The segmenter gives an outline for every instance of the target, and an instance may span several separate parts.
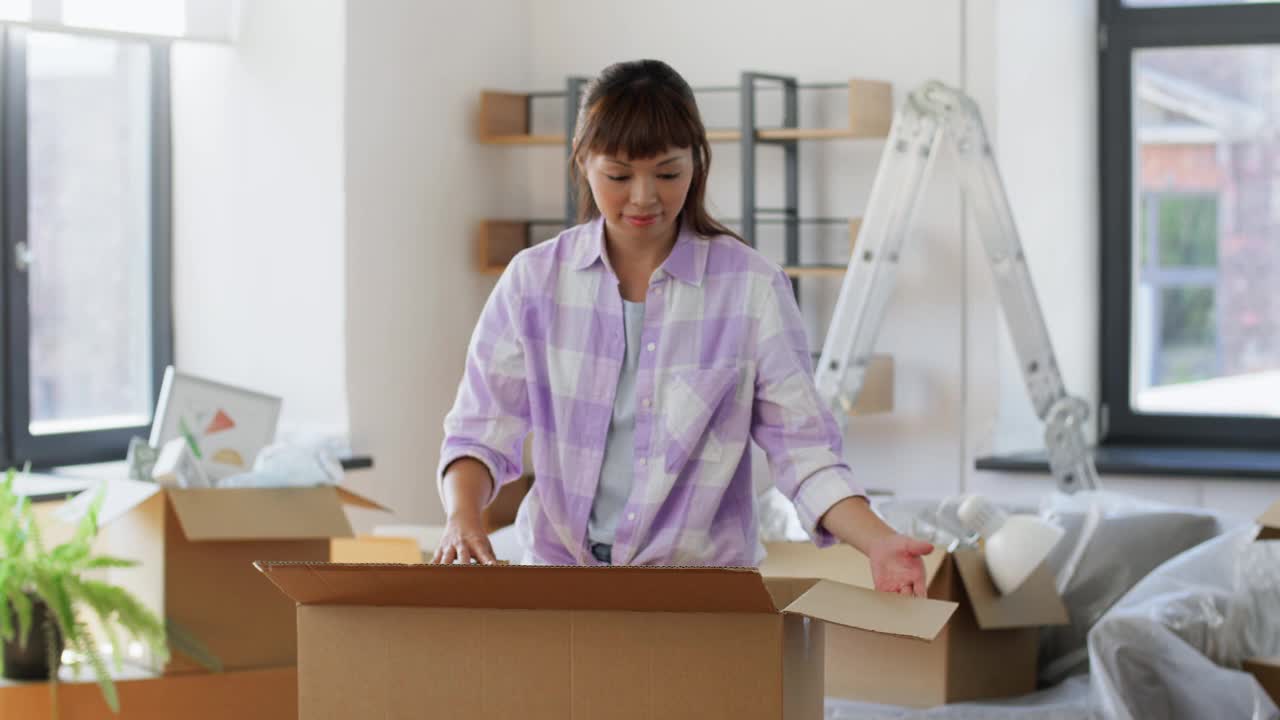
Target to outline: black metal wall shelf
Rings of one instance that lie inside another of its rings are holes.
[[[793,277],[835,277],[843,274],[843,266],[800,263],[799,227],[806,224],[850,224],[851,248],[858,229],[858,218],[804,218],[799,215],[798,143],[808,140],[866,139],[886,138],[892,121],[892,87],[886,82],[854,78],[845,83],[799,83],[795,78],[755,72],[743,72],[738,86],[695,87],[695,93],[739,93],[739,128],[707,130],[710,142],[738,142],[742,155],[741,185],[743,218],[728,223],[736,225],[749,245],[756,246],[758,224],[784,224],[784,269]],[[518,93],[487,90],[482,92],[476,134],[483,145],[563,146],[567,159],[580,96],[587,78],[567,77],[565,90]],[[477,237],[479,270],[497,275],[513,255],[534,241],[533,228],[569,227],[576,222],[576,194],[566,176],[565,213],[562,221],[522,219],[482,221]],[[803,90],[848,90],[848,126],[833,128],[803,128],[798,126],[798,91]],[[777,146],[784,152],[784,206],[775,208],[760,208],[756,196],[756,148],[760,145]],[[548,99],[562,102],[565,117],[563,133],[531,133],[532,103]],[[783,119],[781,127],[760,127],[756,112],[760,95],[772,92],[783,93]]]
[[[738,85],[694,88],[695,93],[737,93],[739,97],[739,127],[707,129],[710,143],[739,143],[742,218],[720,218],[755,247],[761,225],[783,225],[784,271],[790,276],[798,298],[800,279],[841,279],[848,269],[844,264],[802,263],[800,256],[800,226],[848,224],[851,251],[860,228],[860,218],[800,216],[799,142],[886,138],[893,120],[892,86],[884,82],[854,78],[845,83],[800,83],[793,77],[755,72],[744,72]],[[481,91],[477,128],[479,143],[500,146],[561,146],[568,160],[580,97],[588,79],[576,76],[566,78],[565,90],[526,92]],[[566,171],[564,216],[560,218],[488,219],[481,222],[477,237],[478,268],[486,274],[500,274],[514,254],[552,233],[534,229],[556,231],[577,223],[576,192]],[[848,92],[847,126],[841,127],[799,127],[798,108],[800,90],[844,90]],[[889,412],[893,406],[894,363],[890,356],[876,356],[853,415]],[[756,151],[760,145],[779,148],[783,153],[784,180],[782,206],[758,205]],[[560,133],[531,132],[534,101],[555,100],[563,104],[564,125]],[[782,92],[782,126],[763,127],[758,122],[757,111],[762,95]]]

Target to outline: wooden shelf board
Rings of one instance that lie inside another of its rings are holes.
[[[889,83],[853,78],[849,82],[848,126],[835,128],[774,128],[757,130],[757,140],[824,140],[878,138],[887,137],[893,115],[892,88]],[[483,90],[478,124],[480,143],[492,145],[563,145],[566,140],[564,134],[527,134],[519,131],[529,129],[528,98],[527,94]],[[707,132],[710,142],[739,142],[742,136],[741,129],[714,129]]]
[[[777,128],[773,129],[764,129],[757,131],[757,137],[762,140],[827,140],[866,137],[878,137],[874,135],[867,135],[859,136],[852,128]]]
[[[476,268],[484,274],[491,275],[501,274],[507,263],[527,245],[529,222],[518,220],[484,220],[478,225],[476,239]]]
[[[734,129],[717,129],[707,131],[707,137],[710,142],[738,142],[741,138],[741,131]]]
[[[894,408],[894,358],[887,354],[874,354],[868,367],[858,399],[849,413],[852,417],[891,412]]]
[[[825,140],[882,138],[886,135],[879,133],[859,133],[849,128],[775,128],[756,131],[759,140]],[[563,145],[565,141],[564,135],[550,134],[536,135],[506,135],[480,137],[480,143],[488,145]],[[741,138],[741,132],[737,130],[709,130],[707,134],[708,140],[713,143],[738,142]]]
[[[535,134],[533,135],[493,135],[480,137],[480,143],[490,145],[564,145],[564,135],[548,134]]]

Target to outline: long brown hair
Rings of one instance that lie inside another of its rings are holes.
[[[690,148],[693,160],[693,174],[680,219],[701,236],[727,235],[743,240],[740,236],[712,218],[705,208],[705,196],[711,158],[711,150],[692,90],[685,80],[667,64],[657,60],[647,59],[611,64],[585,86],[578,114],[569,168],[578,191],[578,222],[586,222],[600,215],[585,174],[581,170],[589,152],[614,155],[621,151],[633,159],[651,158],[669,148]]]

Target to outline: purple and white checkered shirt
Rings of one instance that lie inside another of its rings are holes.
[[[812,360],[789,281],[780,268],[732,236],[701,238],[685,227],[647,289],[637,381],[632,493],[619,521],[611,558],[614,564],[679,565],[755,565],[760,559],[749,449],[751,438],[764,449],[777,487],[796,504],[801,519],[819,546],[836,542],[816,521],[840,499],[862,494],[842,456],[840,431],[812,383]],[[599,218],[519,253],[505,270],[484,308],[469,347],[467,363],[454,406],[447,416],[438,478],[451,461],[469,455],[486,465],[499,487],[521,475],[523,439],[532,430],[536,479],[517,516],[517,530],[529,561],[554,564],[598,565],[587,546],[587,526],[596,490],[624,352],[622,301],[617,280],[604,250],[603,221]]]

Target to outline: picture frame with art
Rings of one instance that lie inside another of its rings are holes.
[[[213,481],[250,470],[259,452],[274,441],[282,403],[282,398],[188,374],[169,365],[165,372],[149,440],[150,446],[158,450],[174,438],[183,438],[192,455],[200,462]]]

